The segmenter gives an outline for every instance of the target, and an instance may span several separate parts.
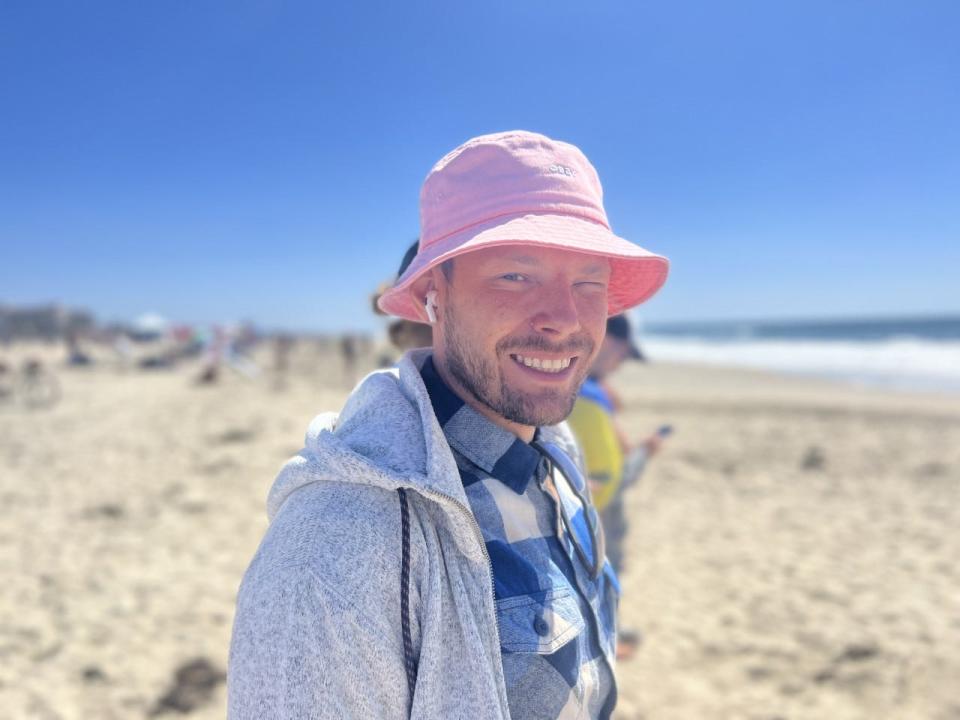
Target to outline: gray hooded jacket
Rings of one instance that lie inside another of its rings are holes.
[[[457,466],[434,413],[418,370],[428,351],[415,351],[402,358],[397,369],[372,373],[352,393],[339,417],[332,413],[318,416],[310,425],[304,450],[285,465],[268,496],[269,528],[245,575],[239,591],[228,670],[228,717],[234,720],[311,719],[450,719],[489,720],[509,718],[490,565],[482,535],[466,499]],[[408,691],[401,628],[401,514],[398,488],[406,488],[410,511],[410,598],[413,650],[419,664],[413,698]],[[540,430],[547,438],[577,452],[565,425]]]

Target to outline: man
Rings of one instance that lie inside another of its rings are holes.
[[[650,297],[665,281],[668,261],[613,235],[608,226],[597,173],[577,148],[536,134],[518,131],[474,138],[444,157],[427,176],[421,194],[421,240],[418,254],[379,303],[387,313],[433,325],[434,348],[408,352],[394,369],[371,374],[352,393],[340,415],[319,415],[308,430],[305,449],[284,468],[271,490],[267,505],[272,522],[240,588],[229,667],[229,710],[231,718],[446,718],[493,719],[609,717],[617,698],[613,674],[617,582],[602,553],[602,537],[565,420],[602,341],[607,317]]]

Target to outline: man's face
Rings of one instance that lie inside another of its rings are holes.
[[[610,271],[607,259],[563,250],[506,246],[478,250],[456,259],[449,283],[437,269],[434,276],[438,285],[439,322],[435,327],[435,357],[454,380],[476,400],[509,422],[527,426],[551,425],[566,419],[572,409],[578,391],[603,340],[607,314],[607,289]]]

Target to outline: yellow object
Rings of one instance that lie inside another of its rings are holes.
[[[586,472],[593,484],[592,498],[598,511],[602,511],[616,495],[622,481],[624,459],[621,447],[610,415],[600,404],[581,396],[576,401],[568,422],[583,452]]]

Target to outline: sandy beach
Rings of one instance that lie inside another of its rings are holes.
[[[623,422],[638,438],[669,422],[676,432],[627,499],[631,522],[621,608],[622,623],[642,630],[646,639],[636,658],[619,666],[619,719],[672,720],[955,720],[960,718],[960,570],[960,397],[898,393],[746,371],[650,364],[626,369],[614,381],[627,403]],[[28,410],[9,402],[0,404],[0,495],[5,516],[0,531],[0,718],[222,718],[225,713],[225,673],[236,586],[266,527],[264,497],[281,463],[300,448],[306,424],[317,412],[339,408],[349,384],[334,355],[301,342],[284,388],[268,370],[252,380],[228,371],[215,386],[195,386],[196,363],[158,371],[121,371],[105,361],[83,369],[56,368],[64,396],[53,409]],[[2,355],[16,361],[24,351],[15,347]],[[263,368],[270,365],[265,347],[257,356]]]

